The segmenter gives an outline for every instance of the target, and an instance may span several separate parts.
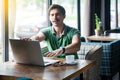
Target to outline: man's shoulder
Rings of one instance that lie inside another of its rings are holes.
[[[79,31],[79,30],[73,27],[66,25],[66,29],[72,31],[70,30],[75,31]]]
[[[73,27],[67,26],[66,27],[66,31],[64,31],[68,34],[66,35],[71,35],[80,34],[80,31],[77,29]]]
[[[41,30],[42,31],[44,32],[45,31],[50,31],[51,29],[51,27],[46,27]]]

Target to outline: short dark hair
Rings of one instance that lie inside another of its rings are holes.
[[[48,12],[49,15],[50,13],[50,11],[54,9],[59,9],[61,12],[63,16],[64,14],[65,16],[66,12],[63,6],[61,6],[57,4],[53,4],[49,7]]]

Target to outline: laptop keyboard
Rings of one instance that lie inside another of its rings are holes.
[[[50,62],[48,62],[48,61],[44,61],[45,64]]]

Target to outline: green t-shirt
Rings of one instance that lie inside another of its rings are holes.
[[[42,30],[42,31],[46,37],[45,42],[47,42],[48,50],[51,51],[55,50],[61,47],[64,47],[70,44],[71,44],[72,40],[72,37],[77,34],[80,34],[80,31],[76,29],[65,25],[64,31],[63,32],[61,36],[62,37],[58,37],[55,33],[53,27],[49,27],[47,28]],[[65,54],[66,56],[65,52],[64,54],[62,54],[56,57],[61,58],[65,58]],[[74,52],[76,53],[72,53],[74,54],[76,59],[78,58],[77,52]]]

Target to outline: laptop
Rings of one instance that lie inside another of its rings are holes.
[[[8,39],[10,40],[10,44],[12,49],[13,55],[14,58],[16,63],[24,64],[37,65],[42,66],[46,66],[59,62],[59,60],[54,60],[50,58],[46,57],[43,57],[42,53],[41,52],[40,42],[38,41],[29,41],[14,39]]]

